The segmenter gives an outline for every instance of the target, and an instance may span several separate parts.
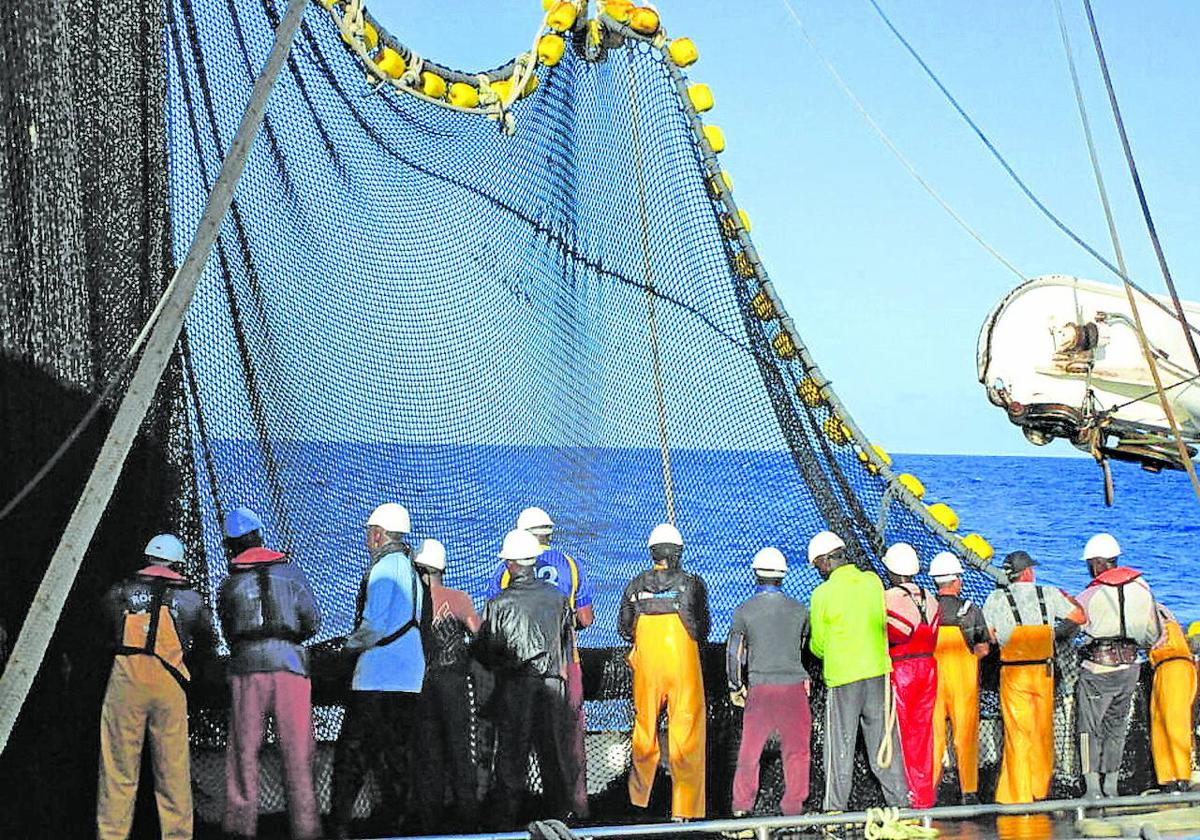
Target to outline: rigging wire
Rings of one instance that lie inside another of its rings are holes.
[[[862,102],[845,81],[831,61],[818,48],[789,0],[780,0],[783,4],[808,46],[822,63],[839,88],[849,99],[870,127],[916,181],[975,241],[1023,282],[1028,281],[1028,277],[994,247],[959,214],[919,172],[872,116]]]
[[[1071,45],[1061,0],[1054,0],[1060,30],[1090,160],[1118,266],[1123,274],[1127,274],[1126,265],[1108,195],[1098,158]],[[1142,319],[1130,283],[1124,282],[1123,287],[1133,315],[1139,344],[1151,374],[1155,387],[1154,391],[1174,437],[1178,454],[1191,482],[1195,494],[1200,500],[1200,482],[1164,388],[1158,366],[1144,330]],[[1115,407],[1106,412],[1111,415],[1120,407]],[[1185,329],[1185,334],[1190,339],[1190,334]]]
[[[1084,0],[1084,6],[1116,126],[1118,130],[1126,160],[1157,260],[1174,306],[1176,316],[1185,326],[1184,332],[1197,372],[1200,372],[1200,354],[1190,330],[1186,329],[1187,321],[1156,230],[1142,183],[1139,175],[1112,82],[1090,0]]]
[[[1141,287],[1129,277],[1127,273],[1120,269],[1079,236],[1038,198],[1027,184],[1017,173],[988,137],[894,24],[875,0],[868,0],[876,13],[972,130],[1018,187],[1034,205],[1053,225],[1116,276],[1128,283],[1148,300],[1183,325],[1186,332],[1200,332],[1200,328],[1189,323],[1180,311],[1176,312]],[[782,0],[790,6],[788,0]]]

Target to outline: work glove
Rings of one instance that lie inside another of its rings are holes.
[[[747,693],[747,687],[743,686],[736,689],[732,689],[729,694],[730,701],[735,707],[744,708],[746,703]]]

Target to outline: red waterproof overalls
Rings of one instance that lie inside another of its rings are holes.
[[[905,765],[906,777],[915,809],[934,806],[936,796],[935,777],[933,771],[933,712],[938,690],[937,664],[934,654],[937,644],[940,614],[935,601],[931,606],[926,592],[919,590],[914,595],[907,587],[901,586],[888,591],[888,631],[889,651],[892,661],[892,680],[897,704],[897,721]],[[916,623],[894,608],[896,598],[907,598],[915,608],[918,619]],[[897,589],[904,594],[893,596]]]

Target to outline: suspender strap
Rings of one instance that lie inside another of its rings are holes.
[[[1123,639],[1128,638],[1125,604],[1125,583],[1117,587],[1119,618],[1120,637]]]
[[[1029,660],[1001,660],[999,664],[1001,667],[1024,666],[1029,666],[1036,665],[1049,667],[1052,663],[1053,659],[1033,659]]]
[[[264,636],[273,637],[277,635],[279,623],[277,606],[274,599],[267,565],[260,565],[255,570],[259,591],[259,596],[262,618],[262,627],[261,632]]]
[[[1035,586],[1035,591],[1039,606],[1042,624],[1049,625],[1050,623],[1048,616],[1045,600],[1044,593],[1040,586]]]
[[[142,647],[122,646],[117,648],[116,655],[147,655],[152,656],[160,662],[167,671],[186,692],[188,685],[188,679],[176,668],[156,653],[157,636],[167,584],[166,580],[158,579],[150,584],[152,593],[146,641]]]
[[[421,587],[420,581],[415,570],[410,565],[412,597],[411,618],[399,628],[376,642],[375,647],[384,647],[394,642],[412,630],[420,627],[420,619],[418,613],[418,591]]]

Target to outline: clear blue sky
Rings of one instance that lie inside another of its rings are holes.
[[[712,87],[717,105],[706,119],[723,127],[729,146],[721,157],[735,184],[735,197],[752,218],[754,240],[802,336],[869,437],[896,452],[1066,455],[1075,451],[1063,442],[1035,451],[988,401],[976,379],[975,350],[979,327],[990,308],[1019,281],[939,208],[876,137],[803,40],[781,1],[666,0],[658,5],[669,34],[694,38],[702,56],[688,76]],[[1085,148],[1052,0],[880,0],[880,4],[1043,201],[1106,257],[1111,251]],[[1027,276],[1061,272],[1112,281],[1106,270],[1044,220],[1012,183],[863,0],[791,1],[814,39],[919,172],[988,240]],[[1134,151],[1177,286],[1185,298],[1200,299],[1200,243],[1195,222],[1200,201],[1200,3],[1094,0],[1094,8]],[[399,40],[432,59],[469,71],[492,68],[528,46],[541,13],[539,0],[368,0],[368,7]],[[1111,119],[1080,1],[1064,0],[1074,49],[1131,273],[1152,291],[1163,289]]]

